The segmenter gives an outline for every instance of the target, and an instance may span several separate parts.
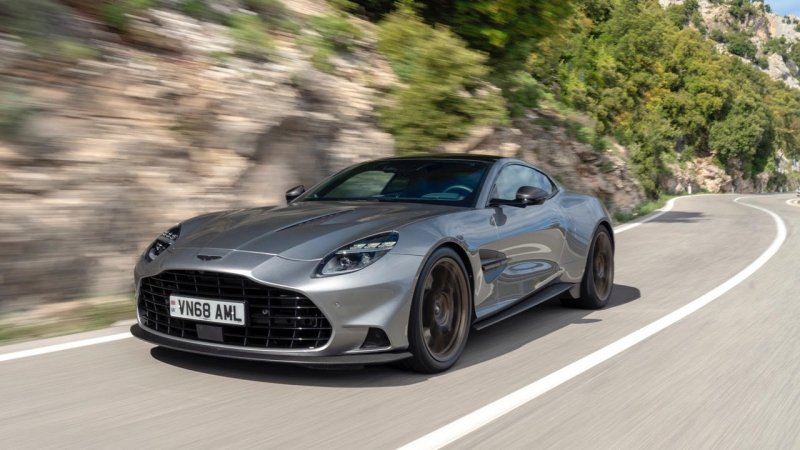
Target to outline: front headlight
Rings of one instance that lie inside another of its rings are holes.
[[[148,248],[145,252],[144,257],[147,262],[151,262],[162,253],[175,243],[180,236],[181,228],[179,224],[162,233]]]
[[[398,234],[394,232],[370,237],[357,241],[339,249],[324,259],[320,265],[318,271],[318,276],[325,276],[336,275],[354,272],[362,269],[372,264],[394,248],[398,240]]]

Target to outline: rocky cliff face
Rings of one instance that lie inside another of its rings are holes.
[[[191,18],[168,7],[169,2],[130,17],[129,31],[122,39],[91,17],[72,11],[60,20],[75,29],[92,52],[76,57],[43,56],[12,34],[0,34],[0,127],[0,212],[0,310],[18,309],[39,303],[131,292],[131,270],[140,251],[159,233],[176,222],[207,211],[282,203],[284,190],[296,184],[311,185],[323,177],[356,161],[394,155],[393,138],[376,125],[376,112],[396,80],[387,62],[375,51],[372,25],[350,18],[366,33],[347,54],[332,54],[328,73],[315,69],[305,39],[314,34],[303,25],[309,16],[331,13],[323,1],[306,0],[286,2],[301,31],[274,34],[275,47],[264,61],[239,57],[227,27]],[[595,154],[587,145],[570,140],[558,126],[547,132],[526,120],[495,131],[471,151],[502,152],[537,162],[575,188],[599,193],[615,209],[630,210],[643,198],[620,156]],[[236,9],[238,1],[216,2]]]
[[[761,65],[739,56],[739,59],[765,72],[774,80],[779,81],[791,88],[800,89],[800,71],[796,62],[789,57],[787,50],[800,43],[800,18],[780,15],[767,11],[762,2],[753,2],[747,13],[735,18],[730,2],[698,0],[699,13],[702,20],[701,27],[709,38],[715,34],[743,33],[752,43],[755,49],[757,58],[761,58]],[[667,164],[672,176],[662,181],[661,185],[666,192],[673,194],[702,191],[714,193],[735,192],[753,193],[767,191],[771,185],[770,174],[762,173],[753,178],[745,178],[743,169],[732,162],[726,171],[715,164],[711,157],[703,157],[681,164],[675,163]],[[792,172],[797,163],[778,153],[776,163],[779,172],[784,174]],[[663,8],[685,4],[685,0],[658,0]],[[776,47],[767,45],[769,41],[782,42],[786,54],[774,53]],[[719,52],[730,54],[727,44],[719,42],[714,45]],[[794,189],[794,185],[790,183],[785,187]],[[697,23],[691,23],[687,26],[698,27]]]
[[[755,3],[756,8],[752,14],[748,14],[743,18],[737,18],[732,15],[730,6],[724,3],[698,0],[699,9],[704,25],[709,32],[715,30],[726,32],[741,30],[751,35],[750,39],[766,61],[767,65],[759,68],[768,74],[773,80],[780,81],[792,88],[800,89],[800,71],[796,65],[800,62],[785,58],[775,53],[768,54],[764,52],[765,46],[770,39],[783,39],[790,45],[800,40],[800,18],[792,16],[786,16],[759,10],[761,3]],[[660,4],[664,7],[684,4],[684,0],[659,0]],[[725,44],[720,44],[716,47],[721,51],[728,53]]]

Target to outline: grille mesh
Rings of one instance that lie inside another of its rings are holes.
[[[140,285],[138,304],[141,320],[146,327],[170,335],[199,341],[196,324],[221,326],[224,344],[260,348],[291,349],[313,349],[326,345],[332,334],[332,327],[324,315],[307,297],[293,291],[262,285],[239,275],[202,271],[165,271],[155,276],[143,278]],[[171,294],[207,299],[246,302],[247,326],[229,326],[169,317],[169,298]]]

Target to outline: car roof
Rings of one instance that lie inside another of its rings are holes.
[[[501,156],[481,154],[471,154],[461,153],[457,154],[453,153],[436,153],[438,154],[412,156],[394,157],[381,159],[382,161],[405,160],[440,160],[444,159],[457,160],[483,161],[486,162],[495,162],[505,158]]]

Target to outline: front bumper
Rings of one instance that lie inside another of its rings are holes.
[[[389,254],[373,265],[354,273],[321,278],[313,277],[319,261],[296,261],[268,255],[231,251],[218,261],[202,262],[195,257],[201,249],[181,249],[166,253],[151,263],[139,262],[135,274],[138,302],[140,282],[143,277],[150,277],[169,270],[198,270],[238,275],[264,285],[294,291],[307,297],[327,318],[332,328],[332,336],[326,345],[313,349],[282,349],[236,346],[200,340],[186,339],[177,336],[164,334],[149,327],[141,326],[142,330],[159,338],[159,342],[148,340],[164,346],[202,353],[246,359],[297,362],[345,356],[341,361],[364,357],[376,359],[376,363],[384,361],[385,355],[407,350],[408,344],[407,329],[411,301],[416,280],[423,258],[419,256]],[[390,345],[380,348],[362,348],[371,327],[384,331]]]
[[[383,364],[402,360],[413,356],[408,352],[400,352],[357,354],[349,354],[333,356],[302,356],[271,354],[227,346],[202,343],[174,337],[151,331],[136,324],[129,329],[132,335],[145,341],[161,346],[177,350],[206,355],[246,360],[269,362],[286,363],[314,366],[360,365]]]

